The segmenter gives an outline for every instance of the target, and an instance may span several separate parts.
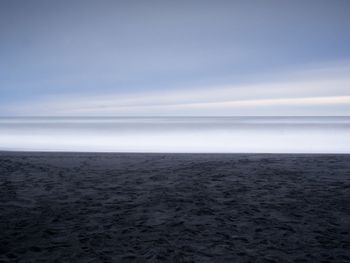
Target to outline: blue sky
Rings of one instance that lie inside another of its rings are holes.
[[[346,0],[305,0],[227,1],[221,0],[203,1],[152,1],[63,0],[59,1],[41,0],[1,0],[0,8],[0,115],[217,115],[350,115],[350,2]]]

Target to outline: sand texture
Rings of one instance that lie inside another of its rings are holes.
[[[67,153],[4,153],[0,154],[0,262],[278,262],[350,262],[350,155],[293,155],[145,154],[89,154]]]

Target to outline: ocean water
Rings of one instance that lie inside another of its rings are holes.
[[[63,151],[86,152],[146,152],[203,153],[350,153],[350,117],[68,117],[1,117],[0,122],[0,150],[21,151]]]

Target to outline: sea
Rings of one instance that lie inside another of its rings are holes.
[[[350,117],[0,117],[0,151],[53,151],[76,152],[130,152],[153,153],[350,153]]]

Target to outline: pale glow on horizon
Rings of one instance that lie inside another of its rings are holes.
[[[350,115],[350,78],[348,74],[350,70],[348,66],[325,70],[333,73],[326,75],[324,69],[301,71],[291,74],[283,80],[264,82],[257,84],[193,87],[171,90],[147,92],[125,92],[121,94],[114,94],[83,96],[84,95],[53,97],[45,97],[37,101],[13,105],[13,111],[15,115],[40,116],[149,116],[252,116],[262,115],[271,116],[277,115],[282,116],[302,116],[313,115],[317,116],[328,115]]]

